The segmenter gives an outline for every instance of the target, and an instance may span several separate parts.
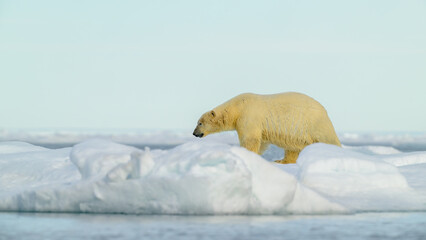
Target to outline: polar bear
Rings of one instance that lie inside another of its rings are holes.
[[[268,147],[271,143],[285,149],[285,156],[283,160],[277,160],[278,163],[295,163],[301,150],[308,145],[319,142],[341,146],[339,139],[325,109],[319,102],[308,96],[300,93],[292,92],[283,93],[268,95],[262,95],[250,93],[244,93],[233,98],[201,116],[193,133],[194,136],[202,138],[210,134],[224,131],[237,130],[240,145],[245,148],[258,154],[262,154]]]

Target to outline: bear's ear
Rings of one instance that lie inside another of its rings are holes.
[[[215,111],[213,109],[210,113],[212,117],[215,117],[216,115]]]

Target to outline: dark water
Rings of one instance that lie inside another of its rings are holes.
[[[407,239],[426,239],[426,213],[415,212],[413,213],[367,213],[352,215],[300,216],[152,216],[118,215],[72,214],[13,213],[0,213],[0,239],[30,239],[34,240],[53,239],[165,239],[183,240],[190,239],[218,239],[222,240],[233,239],[296,239],[304,240],[327,239],[394,239],[398,240]]]

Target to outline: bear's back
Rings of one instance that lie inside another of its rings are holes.
[[[283,106],[301,107],[304,108],[311,108],[319,110],[325,110],[324,108],[319,102],[312,98],[304,94],[295,92],[284,92],[286,93],[282,93],[267,95],[259,95],[259,97],[264,99],[265,103],[277,104]]]

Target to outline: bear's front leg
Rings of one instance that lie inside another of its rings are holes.
[[[245,137],[241,138],[240,136],[240,146],[241,146],[249,150],[258,154],[260,154],[261,142],[262,141],[258,138],[250,137]]]
[[[261,143],[260,140],[254,139],[247,139],[241,142],[240,143],[241,146],[249,150],[258,154],[260,153],[260,147]]]

